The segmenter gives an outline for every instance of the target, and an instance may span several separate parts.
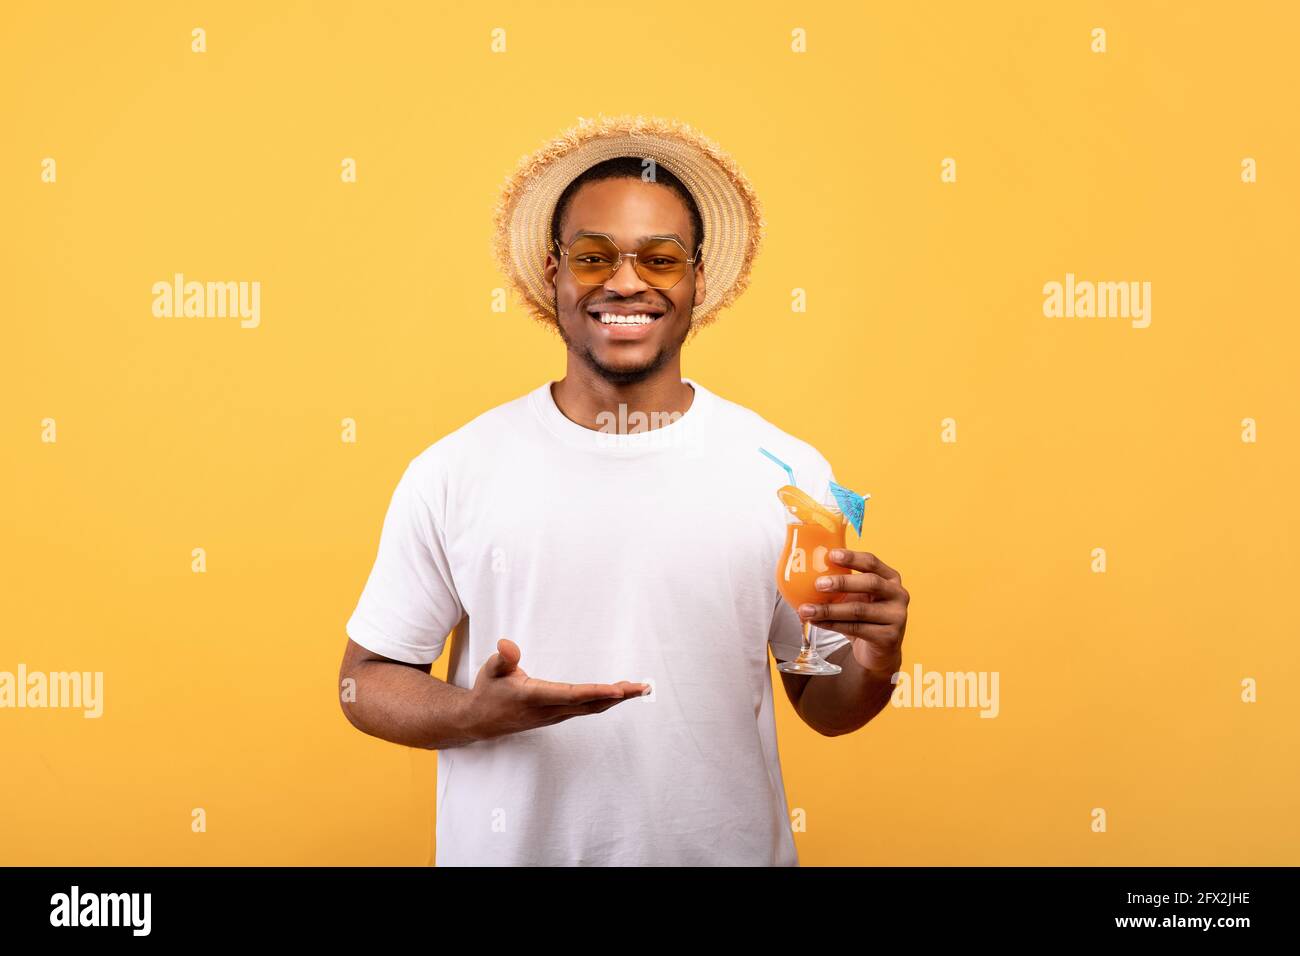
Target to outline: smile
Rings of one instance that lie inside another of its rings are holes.
[[[593,317],[605,325],[648,325],[655,321],[660,316],[646,313],[625,315],[614,313],[592,313]]]

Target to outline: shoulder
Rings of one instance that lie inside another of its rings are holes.
[[[519,435],[529,410],[532,393],[526,393],[515,398],[484,411],[428,445],[408,461],[402,481],[414,483],[427,497],[444,490],[449,476],[480,461],[493,459],[498,451]]]

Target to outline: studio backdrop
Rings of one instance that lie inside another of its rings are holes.
[[[564,345],[523,311],[491,257],[491,208],[519,158],[580,117],[641,113],[683,120],[727,147],[762,197],[766,233],[748,291],[685,347],[682,372],[820,449],[842,483],[871,496],[858,546],[900,568],[912,598],[902,674],[890,707],[854,735],[821,738],[794,715],[777,682],[777,729],[800,861],[816,864],[1300,864],[1297,651],[1297,209],[1297,13],[1282,3],[706,4],[669,1],[649,9],[578,3],[9,3],[0,14],[0,238],[5,340],[0,378],[0,612],[0,862],[7,864],[427,864],[432,858],[436,755],[360,735],[341,714],[338,674],[345,625],[367,576],[393,486],[415,454],[480,413],[564,374]]]

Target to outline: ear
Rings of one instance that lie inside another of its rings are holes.
[[[698,306],[703,303],[707,292],[707,280],[703,264],[703,258],[699,255],[695,264],[695,286],[694,305]]]

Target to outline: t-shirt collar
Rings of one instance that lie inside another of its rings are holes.
[[[687,445],[698,440],[702,427],[710,415],[717,397],[692,378],[683,377],[682,381],[694,389],[694,397],[688,410],[665,422],[647,422],[632,413],[613,411],[605,413],[601,428],[588,428],[567,418],[554,401],[550,380],[533,391],[531,404],[546,429],[566,444],[598,453],[622,456],[642,454]]]

